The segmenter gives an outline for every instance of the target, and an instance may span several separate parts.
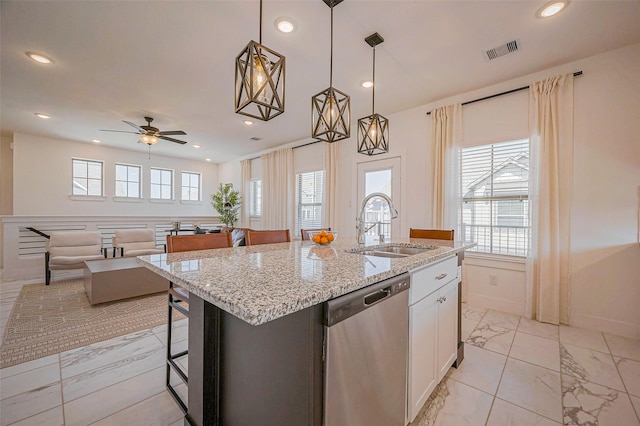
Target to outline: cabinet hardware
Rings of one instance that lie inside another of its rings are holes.
[[[447,275],[447,273],[442,273],[444,274],[441,274],[435,277],[437,279],[435,280],[440,280],[444,279]]]

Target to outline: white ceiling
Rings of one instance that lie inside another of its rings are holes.
[[[122,120],[144,125],[143,117],[149,115],[160,130],[185,130],[187,146],[163,141],[152,147],[152,152],[170,156],[223,162],[287,143],[311,138],[311,97],[329,86],[329,47],[330,10],[322,0],[264,1],[262,44],[286,56],[286,112],[272,120],[248,127],[241,122],[247,117],[234,113],[234,59],[251,39],[258,39],[259,1],[1,1],[0,124],[3,133],[22,132],[84,142],[99,139],[107,146],[143,151],[147,148],[132,134],[102,132],[98,129],[132,130]],[[376,48],[376,112],[386,115],[640,41],[640,1],[595,1],[573,0],[563,13],[543,21],[534,15],[546,1],[365,1],[347,0],[334,8],[334,87],[351,95],[352,120],[371,114],[371,89],[363,89],[359,83],[371,78],[372,51],[363,38],[377,31],[386,41]],[[481,52],[517,38],[521,40],[522,50],[490,62],[484,59]],[[275,29],[274,21],[283,15],[292,18],[297,25],[296,31],[284,35]],[[25,57],[24,51],[38,51],[55,59],[55,65],[42,66]],[[50,121],[35,118],[35,111],[52,115]],[[255,136],[264,138],[258,142],[249,139]]]

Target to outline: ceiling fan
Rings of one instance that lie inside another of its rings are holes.
[[[140,126],[125,120],[123,122],[135,128],[137,132],[114,130],[110,130],[100,129],[101,131],[118,132],[136,134],[141,135],[139,141],[145,143],[150,146],[156,144],[160,138],[161,139],[181,144],[186,144],[187,142],[169,137],[167,135],[187,135],[184,131],[180,130],[168,131],[159,131],[158,128],[151,126],[153,119],[152,117],[143,117],[148,124]]]

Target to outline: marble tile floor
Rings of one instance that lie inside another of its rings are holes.
[[[454,425],[519,426],[546,426],[559,425],[640,426],[640,341],[584,329],[544,324],[514,315],[470,306],[464,306],[462,330],[465,341],[465,360],[459,369],[451,369],[410,426]]]
[[[543,324],[513,315],[471,306],[464,306],[463,331],[466,341],[464,362],[459,369],[451,369],[411,426],[508,425],[593,425],[640,426],[640,341],[587,330]],[[164,379],[165,372],[166,326],[160,326],[0,370],[0,425],[183,425],[182,413],[165,388]],[[174,345],[177,351],[186,345],[188,320],[181,320],[174,329]],[[19,293],[5,286],[1,298],[3,318],[10,299]],[[177,385],[178,391],[184,395],[185,385]]]

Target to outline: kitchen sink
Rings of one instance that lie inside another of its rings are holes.
[[[358,249],[347,250],[347,252],[357,254],[380,257],[393,258],[402,258],[432,250],[438,247],[430,246],[427,247],[421,246],[388,245],[388,246],[372,248],[370,247]]]

